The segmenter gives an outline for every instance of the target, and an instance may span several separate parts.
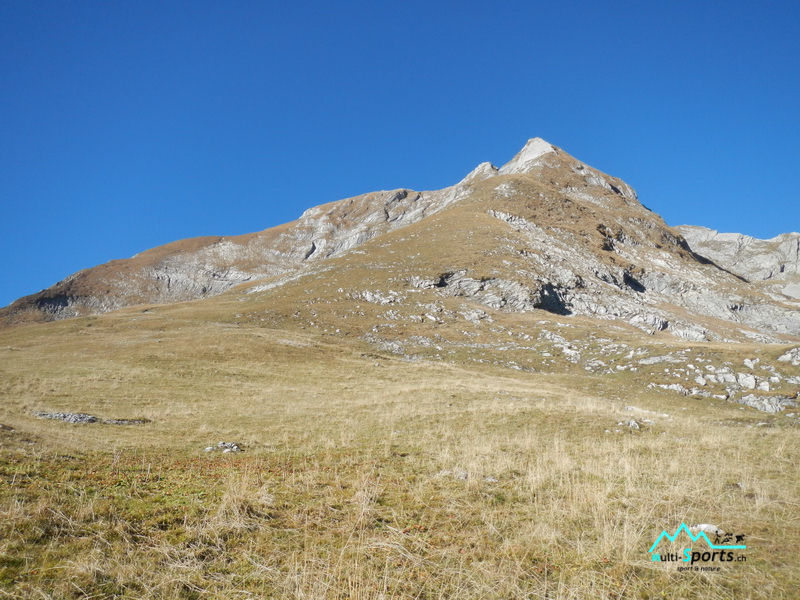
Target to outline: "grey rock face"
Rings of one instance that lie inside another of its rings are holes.
[[[749,394],[739,398],[734,398],[735,402],[748,406],[767,413],[778,413],[788,408],[797,406],[797,403],[791,398],[779,396],[757,396],[753,394]]]
[[[538,308],[563,314],[569,313],[558,290],[548,282],[538,282],[538,285],[532,285],[528,281],[526,286],[518,282],[497,278],[476,279],[466,276],[466,271],[445,274],[436,279],[426,279],[414,276],[408,283],[421,289],[432,288],[439,288],[448,295],[468,298],[493,309],[505,309],[517,312],[532,310]]]
[[[522,310],[541,308],[559,314],[579,314],[625,321],[649,333],[667,330],[677,337],[691,341],[719,339],[718,335],[668,308],[669,303],[698,315],[740,323],[759,332],[743,332],[744,336],[765,341],[778,341],[766,332],[800,335],[800,312],[745,295],[731,297],[731,276],[701,263],[677,262],[674,257],[635,240],[628,234],[609,232],[609,250],[629,263],[640,266],[637,271],[608,265],[599,255],[582,248],[573,234],[551,227],[546,229],[508,212],[489,210],[490,215],[505,222],[529,240],[531,251],[526,255],[532,266],[518,281],[503,282],[499,305]]]
[[[800,300],[800,233],[785,233],[768,240],[764,240],[737,233],[721,233],[704,227],[684,225],[674,228],[680,232],[694,251],[712,260],[720,266],[751,281],[769,281],[771,290],[794,300]]]

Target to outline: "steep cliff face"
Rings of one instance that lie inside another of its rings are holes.
[[[782,297],[766,294],[711,256],[706,257],[640,203],[634,191],[622,181],[595,170],[540,138],[534,138],[502,168],[483,162],[456,185],[437,191],[394,190],[371,193],[311,208],[296,221],[258,233],[228,238],[201,238],[178,242],[78,273],[40,293],[19,300],[1,312],[6,322],[63,318],[139,304],[176,302],[220,294],[239,284],[251,284],[248,293],[281,289],[309,292],[343,288],[345,273],[359,272],[361,292],[388,299],[398,286],[442,298],[460,298],[476,307],[508,312],[548,311],[557,314],[621,320],[649,333],[665,331],[689,340],[724,339],[772,340],[800,334],[800,315]]]

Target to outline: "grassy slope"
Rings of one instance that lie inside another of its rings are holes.
[[[145,312],[135,309],[104,316],[0,331],[0,421],[16,429],[0,431],[0,594],[26,598],[232,598],[243,597],[344,598],[793,598],[800,584],[797,559],[800,443],[788,420],[721,403],[645,392],[635,375],[594,376],[557,365],[548,373],[527,373],[464,362],[410,362],[379,354],[353,337],[335,338],[287,323],[235,324],[229,317],[239,300],[226,298]],[[710,522],[748,535],[748,563],[726,565],[720,573],[677,573],[673,567],[652,565],[646,552],[658,532],[681,523]],[[73,425],[32,418],[36,409],[83,411],[105,417],[146,417],[153,421],[143,426]],[[630,404],[670,415],[639,431],[612,432]],[[202,448],[219,440],[241,442],[248,450],[241,455],[206,454]]]

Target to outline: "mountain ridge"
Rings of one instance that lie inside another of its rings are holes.
[[[499,174],[499,169],[487,161],[480,164],[455,185],[428,192],[418,192],[405,188],[372,192],[321,204],[306,209],[298,219],[260,231],[232,236],[203,236],[183,239],[144,250],[127,259],[116,259],[75,272],[46,289],[20,298],[0,310],[0,321],[47,320],[99,313],[141,303],[182,301],[214,295],[221,293],[236,284],[280,274],[311,258],[319,259],[319,245],[329,245],[325,234],[336,227],[343,218],[341,214],[332,215],[331,223],[318,225],[325,231],[298,231],[294,239],[286,240],[274,239],[295,224],[300,230],[326,212],[338,207],[345,216],[365,219],[367,223],[380,221],[380,204],[387,224],[403,225],[424,214],[430,205],[439,202],[442,208],[457,198],[459,187]],[[170,258],[188,253],[194,254],[210,268],[197,267],[193,277],[181,277],[180,273],[170,274]],[[353,247],[372,237],[372,231],[360,231],[339,240],[324,254],[328,256]],[[225,259],[226,251],[231,251],[231,245],[241,246],[241,253],[234,260],[251,262],[247,271],[232,269]],[[511,168],[531,145],[539,148],[546,145],[552,153],[559,151],[540,138],[531,138],[519,153],[503,166]],[[417,211],[409,211],[407,204],[416,202],[425,193],[430,201],[419,206]],[[121,283],[117,274],[146,281]],[[362,204],[359,210],[347,212],[347,204]],[[526,164],[536,159],[528,153],[525,157]],[[118,295],[104,291],[110,285]],[[359,229],[359,222],[354,222],[351,229]],[[366,210],[374,203],[373,211]],[[178,290],[171,289],[177,283]]]
[[[131,257],[81,271],[38,293],[18,300],[0,311],[0,318],[7,324],[94,314],[133,305],[178,302],[218,295],[238,286],[262,281],[270,288],[301,275],[309,266],[350,254],[362,246],[377,253],[372,242],[401,229],[423,224],[424,233],[411,244],[406,240],[396,241],[396,251],[437,261],[451,246],[458,259],[453,265],[431,265],[426,276],[419,275],[420,265],[408,264],[409,278],[425,279],[438,269],[451,275],[441,285],[496,310],[546,310],[553,307],[566,314],[581,314],[603,319],[620,319],[651,333],[666,330],[685,339],[750,339],[779,341],[784,336],[800,336],[800,319],[791,311],[791,298],[753,288],[712,259],[694,251],[681,234],[640,203],[634,190],[623,181],[596,170],[540,138],[531,138],[513,158],[499,168],[484,161],[455,185],[432,191],[397,189],[369,193],[308,208],[297,220],[259,232],[239,236],[190,238],[148,250]],[[478,245],[458,244],[478,224],[489,232]],[[451,228],[451,238],[442,240],[434,234],[435,227]],[[434,216],[447,212],[449,218],[444,222]],[[494,256],[496,261],[487,263],[479,256]]]

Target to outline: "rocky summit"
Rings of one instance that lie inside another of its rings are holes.
[[[788,234],[766,241],[694,227],[671,228],[639,201],[633,189],[623,181],[596,170],[540,138],[533,138],[503,167],[482,163],[454,186],[435,191],[394,190],[374,192],[310,208],[296,221],[256,233],[230,237],[206,237],[180,241],[75,273],[42,292],[22,298],[0,312],[5,324],[89,315],[135,305],[179,302],[217,295],[235,288],[238,294],[264,293],[284,287],[333,284],[358,265],[370,273],[338,298],[390,299],[395,307],[411,294],[426,289],[433,302],[456,297],[472,311],[488,310],[517,313],[544,311],[559,315],[577,315],[625,324],[650,334],[665,332],[684,340],[782,342],[800,337],[798,234]]]

